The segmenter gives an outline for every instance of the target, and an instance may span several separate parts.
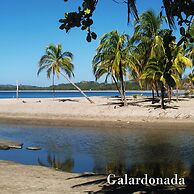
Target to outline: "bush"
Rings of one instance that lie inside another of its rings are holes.
[[[137,99],[137,94],[133,94],[133,98],[136,99]]]

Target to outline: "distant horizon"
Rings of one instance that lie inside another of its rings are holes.
[[[93,82],[101,84],[106,83],[106,82],[102,81],[88,80],[81,80],[83,81],[73,82],[76,83],[80,83],[89,82]],[[44,87],[49,87],[53,85],[51,83],[46,86],[37,85],[25,84],[20,84],[20,82],[18,82],[19,84],[19,86],[29,86]],[[16,86],[17,84],[17,79],[15,84],[0,84],[0,86]],[[66,81],[65,82],[57,83],[53,84],[56,85],[67,84],[71,84],[70,85],[72,84]],[[128,80],[125,82],[137,82],[134,80]],[[107,84],[113,84],[113,83],[109,81],[110,82],[107,82]]]

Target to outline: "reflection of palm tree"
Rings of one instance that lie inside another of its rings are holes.
[[[49,153],[47,157],[47,164],[46,164],[43,162],[38,158],[38,164],[42,166],[54,168],[54,169],[63,171],[68,172],[72,172],[72,171],[74,167],[74,160],[72,159],[67,159],[64,161],[62,161],[58,158],[56,159],[55,155],[53,156]]]
[[[113,173],[117,175],[121,175],[125,173],[126,173],[127,169],[126,163],[125,165],[122,161],[113,161],[107,164],[106,165],[105,171],[106,170],[105,174],[109,174]]]
[[[173,178],[174,174],[178,174],[178,177],[188,177],[189,173],[189,169],[186,168],[182,162],[178,161],[177,162],[171,163],[149,163],[139,164],[133,165],[127,170],[126,166],[121,166],[123,165],[117,166],[119,165],[115,163],[111,163],[107,164],[107,169],[109,169],[109,174],[114,174],[122,177],[123,173],[127,174],[128,178],[130,177],[135,178],[145,177],[145,174],[147,174],[149,178]],[[100,182],[104,185],[100,192],[105,193],[113,194],[118,193],[122,194],[131,193],[142,190],[146,192],[147,193],[153,193],[162,194],[166,193],[171,194],[193,194],[193,182],[190,178],[189,180],[188,178],[190,185],[185,185],[185,189],[183,186],[180,191],[177,185],[166,186],[164,185],[148,186],[140,184],[136,185],[111,185],[103,184],[107,181],[105,180],[100,178],[92,182],[84,183],[84,185],[88,184],[95,184],[93,183],[99,184]],[[82,184],[77,185],[82,187]],[[119,173],[120,171],[120,174],[116,174]]]
[[[146,174],[147,174],[151,177],[160,177],[162,178],[169,177],[169,178],[174,176],[174,174],[178,174],[180,178],[181,177],[185,177],[189,176],[190,171],[184,165],[181,161],[177,161],[170,163],[161,162],[161,163],[156,162],[152,163],[145,163],[135,164],[130,167],[125,164],[122,161],[118,162],[111,162],[106,164],[106,174],[114,174],[122,176],[123,175],[127,173],[130,177],[143,177],[145,173]]]
[[[143,177],[145,173],[149,175],[149,177],[159,177],[163,178],[168,177],[174,177],[174,174],[178,174],[179,177],[187,177],[189,174],[189,169],[186,168],[182,162],[178,161],[170,163],[161,162],[163,163],[153,163],[137,164],[132,166],[129,171],[128,174],[133,177]]]

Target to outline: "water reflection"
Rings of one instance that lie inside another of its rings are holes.
[[[50,153],[48,153],[47,157],[47,161],[46,163],[40,160],[42,159],[38,158],[38,164],[42,166],[54,168],[54,169],[63,171],[68,172],[72,172],[72,171],[74,167],[74,160],[70,158],[71,159],[64,159],[64,160],[56,157],[56,156]]]
[[[15,125],[0,125],[0,139],[8,139],[20,141],[24,143],[24,149],[18,150],[0,151],[0,159],[7,160],[12,160],[26,164],[39,164],[60,169],[64,171],[75,172],[92,172],[109,174],[110,173],[121,175],[127,172],[134,176],[140,174],[147,174],[160,176],[169,176],[175,173],[180,174],[180,176],[188,176],[194,178],[194,132],[192,128],[190,129],[168,129],[164,127],[158,128],[136,128],[132,126],[128,129],[98,129],[78,128],[46,127]],[[33,152],[27,151],[25,147],[33,145],[42,147],[42,151]]]
[[[133,165],[130,169],[126,169],[126,167],[120,164],[119,166],[117,163],[110,163],[106,165],[107,173],[111,173],[116,174],[121,176],[119,177],[125,177],[122,175],[127,174],[128,177],[139,178],[144,178],[146,173],[150,178],[171,178],[176,177],[173,175],[177,174],[179,178],[184,178],[185,182],[185,186],[174,185],[166,186],[164,185],[148,186],[140,184],[136,185],[122,185],[124,186],[118,185],[107,185],[103,186],[101,192],[105,194],[133,194],[134,192],[141,193],[140,191],[142,191],[142,193],[153,194],[193,194],[194,192],[194,165],[188,168],[188,167],[184,165],[184,163],[180,161],[177,161],[173,163],[144,163]]]
[[[140,185],[127,185],[121,186],[116,185],[112,186],[110,185],[102,187],[101,193],[108,194],[131,194],[137,191],[144,191],[145,193],[158,194],[193,194],[194,186],[194,181],[192,180],[194,177],[194,164],[189,169],[182,161],[177,161],[173,163],[165,163],[167,162],[159,163],[141,163],[132,165],[130,168],[122,161],[118,161],[110,162],[106,164],[103,170],[106,174],[114,174],[122,176],[126,174],[130,177],[136,178],[145,177],[145,174],[148,174],[148,177],[157,178],[157,177],[164,178],[168,177],[169,178],[173,178],[176,173],[179,178],[185,178],[186,185],[182,187],[176,186],[178,185],[172,186],[159,185],[157,186],[150,186],[148,187],[144,185],[138,184]],[[47,158],[47,163],[42,162],[39,158],[38,161],[39,165],[53,168],[59,170],[69,172],[73,171],[74,165],[74,160],[71,158],[68,159],[59,157],[54,154],[48,153]],[[94,167],[93,171],[95,172],[99,170],[98,168]],[[103,181],[104,184],[107,181]],[[86,181],[87,183],[87,178]]]
[[[130,167],[125,163],[121,160],[121,161],[116,160],[118,161],[111,161],[105,164],[104,163],[104,168],[99,171],[99,167],[97,165],[93,167],[93,172],[100,174],[102,173],[106,175],[110,174],[114,174],[120,176],[124,176],[122,175],[127,174],[131,177],[144,177],[145,174],[148,174],[150,178],[151,177],[155,178],[159,177],[164,178],[166,177],[171,178],[176,174],[180,177],[185,177],[194,180],[194,164],[189,167],[185,165],[182,161],[176,161],[172,163],[163,162],[157,163],[143,163],[141,162],[137,164],[134,164]],[[38,164],[42,166],[50,167],[55,169],[68,172],[72,172],[74,168],[75,162],[73,158],[64,157],[60,157],[59,155],[51,153],[47,153],[47,157],[46,161],[42,161],[39,157],[38,160]]]

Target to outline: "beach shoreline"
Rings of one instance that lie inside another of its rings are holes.
[[[173,119],[165,119],[161,120],[155,119],[148,121],[147,121],[142,118],[142,120],[133,120],[129,118],[126,121],[118,119],[119,120],[97,120],[93,118],[76,118],[70,117],[62,118],[51,116],[52,117],[46,116],[42,117],[42,115],[27,115],[29,116],[21,115],[14,115],[4,116],[0,115],[0,124],[24,124],[36,126],[48,126],[71,127],[75,127],[96,128],[123,128],[140,127],[144,128],[155,127],[171,127],[177,127],[179,128],[186,127],[188,128],[189,126],[194,127],[194,121],[183,119],[185,120],[178,120],[174,121]]]
[[[118,98],[104,97],[91,97],[95,104],[90,104],[86,99],[81,97],[82,98],[46,99],[37,99],[33,98],[27,99],[0,99],[0,123],[17,123],[45,125],[57,125],[73,127],[120,127],[127,128],[132,124],[137,126],[140,125],[153,125],[157,123],[157,125],[175,125],[184,126],[185,124],[194,126],[194,111],[192,107],[194,107],[194,99],[180,99],[181,101],[177,103],[173,101],[171,104],[167,104],[167,109],[163,110],[159,108],[159,104],[153,105],[144,97],[138,97],[137,99],[133,99],[133,97],[128,97],[129,106],[125,107],[119,107],[120,102]]]

